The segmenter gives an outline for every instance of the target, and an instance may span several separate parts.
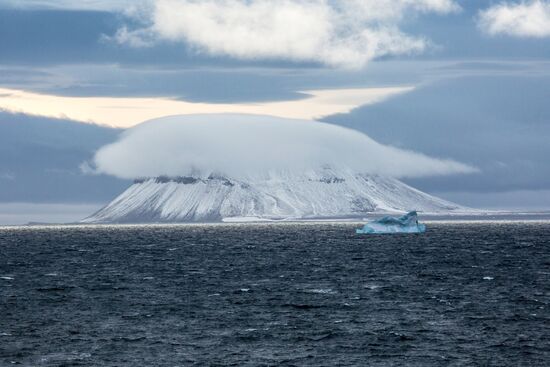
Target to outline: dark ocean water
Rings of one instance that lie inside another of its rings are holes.
[[[356,236],[353,225],[221,225],[21,228],[0,229],[0,366],[227,366],[543,366],[550,366],[550,223],[431,224],[425,235]]]

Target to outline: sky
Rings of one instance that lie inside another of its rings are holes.
[[[136,1],[0,0],[0,223],[11,224],[38,221],[70,217],[76,220],[82,212],[106,203],[131,183],[127,178],[93,174],[84,168],[102,146],[115,142],[124,129],[167,115],[207,113],[250,113],[322,121],[362,132],[379,144],[473,167],[475,172],[403,178],[405,182],[430,193],[473,207],[532,210],[550,210],[550,165],[545,161],[550,154],[550,57],[550,1],[490,0],[264,0],[150,0]]]

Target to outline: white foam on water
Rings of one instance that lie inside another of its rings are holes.
[[[329,288],[325,289],[315,289],[307,290],[306,292],[310,293],[325,294],[336,294],[337,292]]]
[[[379,285],[371,284],[366,284],[365,283],[364,288],[370,289],[368,290],[372,290],[380,288],[380,286]]]
[[[11,280],[15,279],[13,277],[5,276],[1,276],[0,279],[7,280]]]

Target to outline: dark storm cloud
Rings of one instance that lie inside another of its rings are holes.
[[[127,182],[104,176],[89,176],[82,173],[80,167],[83,160],[91,159],[97,148],[116,139],[121,130],[69,121],[0,112],[0,202],[102,202],[111,199],[127,186]]]
[[[452,158],[479,167],[482,173],[449,179],[443,178],[408,180],[411,184],[428,191],[473,191],[482,192],[527,189],[550,189],[550,167],[547,162],[550,151],[548,140],[550,133],[550,105],[546,102],[550,92],[550,76],[528,77],[496,77],[474,77],[446,79],[378,104],[357,109],[350,114],[330,117],[325,120],[363,131],[378,141],[440,157]]]

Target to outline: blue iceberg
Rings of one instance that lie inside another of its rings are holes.
[[[399,218],[388,216],[369,222],[362,228],[356,230],[356,234],[376,234],[399,233],[421,233],[425,232],[426,228],[424,224],[419,224],[417,218],[417,211],[412,211]]]

